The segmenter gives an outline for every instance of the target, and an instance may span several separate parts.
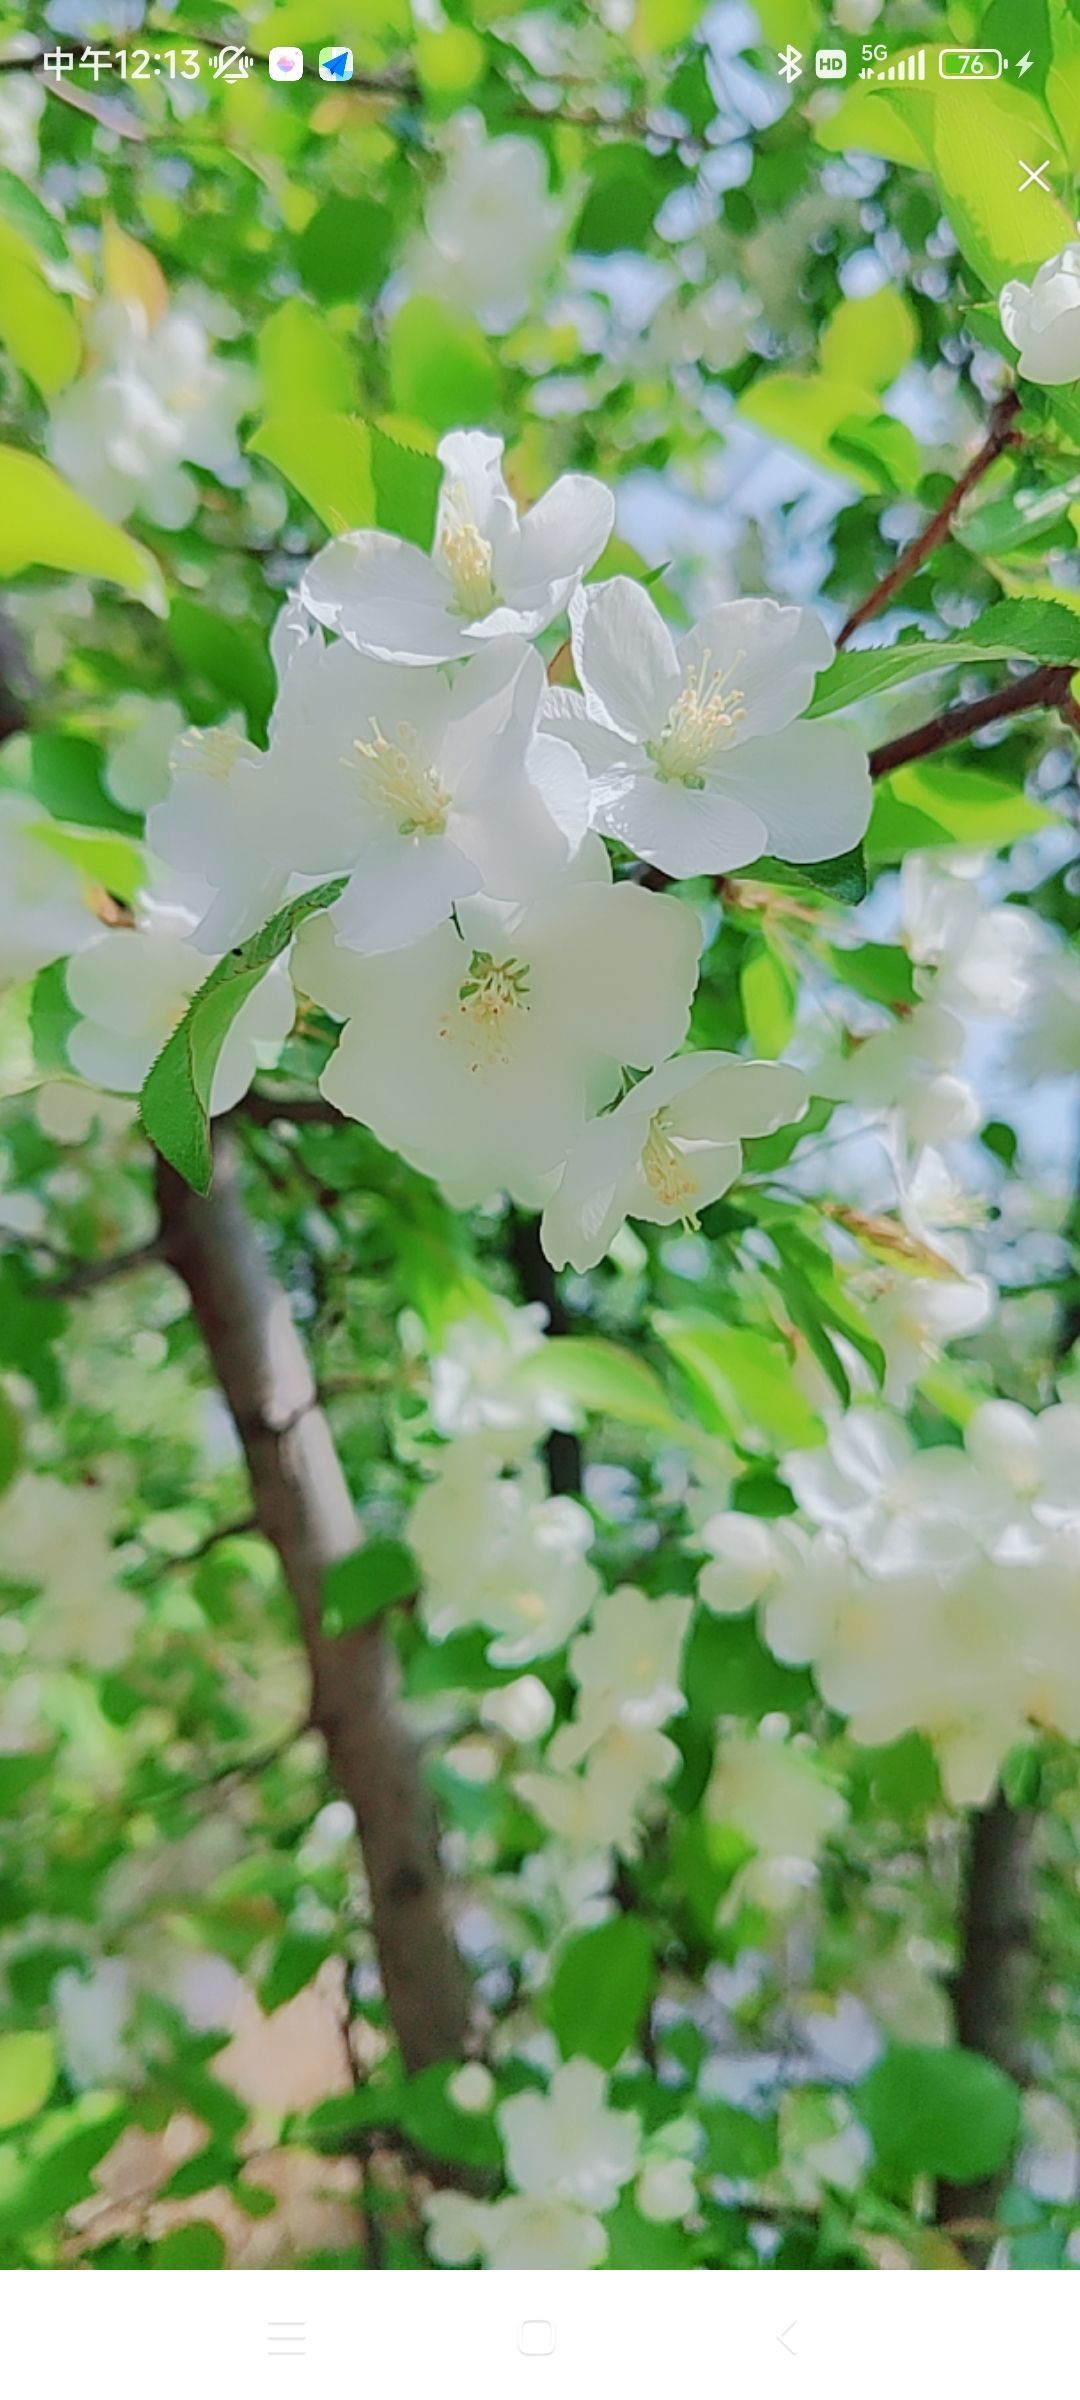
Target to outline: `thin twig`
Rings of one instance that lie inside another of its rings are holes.
[[[1013,423],[1022,406],[1018,392],[1010,390],[997,403],[992,414],[987,437],[963,474],[955,482],[943,503],[882,579],[848,617],[837,638],[837,648],[842,648],[862,624],[880,612],[919,570],[929,556],[948,538],[957,512],[972,489],[1005,450],[1018,445],[1021,439]]]
[[[151,1264],[160,1263],[164,1255],[160,1238],[156,1237],[130,1251],[98,1259],[73,1261],[65,1274],[41,1283],[39,1290],[41,1296],[57,1299],[76,1297]]]

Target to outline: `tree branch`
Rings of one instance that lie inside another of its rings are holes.
[[[964,1867],[959,1962],[952,1989],[957,2040],[965,2048],[992,2061],[1021,2084],[1029,2078],[1024,2038],[1035,1975],[1034,1811],[1013,1808],[1001,1791],[971,1819]],[[939,2183],[936,2200],[936,2223],[952,2232],[972,2264],[985,2267],[992,2253],[993,2237],[963,2228],[971,2217],[994,2221],[1010,2172],[1009,2162],[1000,2171],[974,2184]]]
[[[848,617],[837,638],[837,648],[843,648],[855,631],[865,622],[881,611],[920,569],[930,555],[948,538],[957,512],[972,489],[1006,449],[1017,446],[1021,438],[1015,429],[1015,420],[1022,406],[1018,392],[1010,390],[997,402],[991,416],[987,437],[963,474],[957,480],[939,508],[882,579]]]
[[[976,701],[958,704],[870,753],[870,774],[876,781],[904,765],[962,741],[987,726],[1037,707],[1061,708],[1068,697],[1070,681],[1078,669],[1073,665],[1042,665]]]
[[[322,1592],[327,1569],[358,1546],[356,1514],[285,1293],[273,1282],[242,1199],[233,1144],[220,1134],[213,1192],[203,1201],[161,1160],[156,1168],[164,1255],[187,1287],[192,1310],[245,1452],[257,1525],[277,1552],[296,1606],[311,1676],[311,1720],[326,1740],[332,1774],[355,1812],[370,1890],[374,1935],[390,2017],[409,2071],[463,2052],[469,2029],[469,1993],[465,1971],[449,1930],[434,1819],[399,1700],[394,1652],[381,1623],[369,1623],[336,1640],[322,1632]]]

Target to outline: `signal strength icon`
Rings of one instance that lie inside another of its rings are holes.
[[[926,51],[921,49],[879,71],[869,66],[860,70],[860,79],[891,82],[924,81],[926,76]]]

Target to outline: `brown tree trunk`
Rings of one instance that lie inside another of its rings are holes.
[[[1024,2038],[1034,1977],[1034,1811],[1013,1808],[1000,1790],[988,1806],[974,1814],[969,1828],[962,1907],[959,1966],[952,1987],[957,2039],[964,2047],[994,2062],[1019,2083],[1028,2079]],[[936,2220],[944,2228],[973,2221],[992,2222],[1009,2177],[1009,2166],[978,2184],[938,2185]],[[985,2266],[993,2248],[993,2238],[972,2232],[959,2238],[972,2264]]]
[[[285,1293],[271,1277],[239,1188],[235,1150],[228,1137],[219,1135],[214,1188],[203,1201],[160,1159],[157,1166],[162,1255],[180,1276],[245,1453],[257,1525],[276,1551],[295,1603],[311,1676],[311,1719],[325,1737],[332,1775],[355,1812],[370,1891],[374,1937],[389,2014],[408,2070],[461,2054],[467,2042],[470,2007],[468,1981],[450,1930],[433,1813],[399,1701],[395,1653],[377,1621],[333,1640],[322,1631],[322,1590],[327,1569],[357,1547],[358,1527],[352,1502]]]

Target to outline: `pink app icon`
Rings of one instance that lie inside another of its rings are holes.
[[[294,82],[301,79],[303,72],[303,51],[293,47],[279,47],[269,50],[269,73],[272,80],[283,82]]]

